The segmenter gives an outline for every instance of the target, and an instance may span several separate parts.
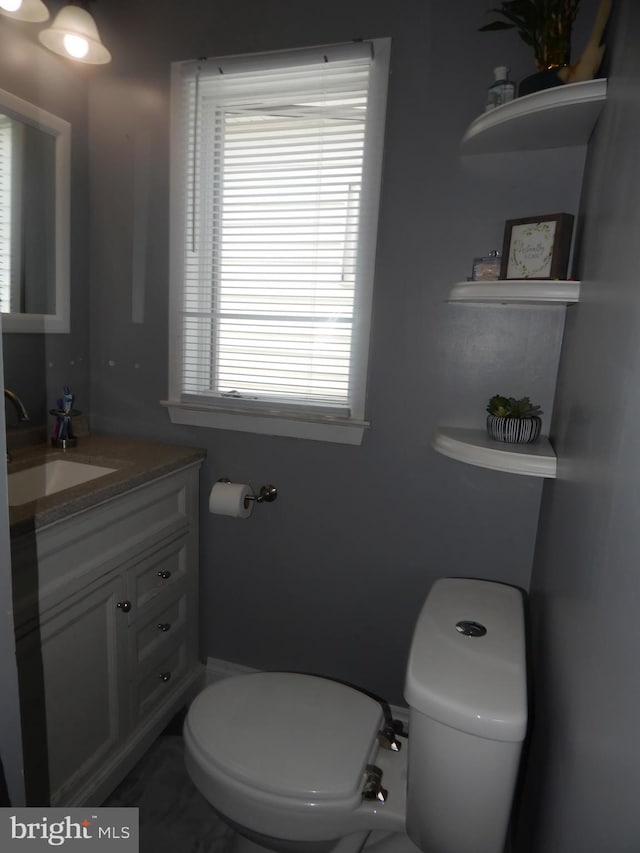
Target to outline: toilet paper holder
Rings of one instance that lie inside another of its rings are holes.
[[[245,498],[245,508],[246,506],[246,501],[254,501],[257,503],[270,503],[276,500],[278,493],[277,488],[272,484],[266,484],[261,487],[258,494],[248,495]],[[230,484],[232,482],[229,478],[219,478],[217,482]],[[249,480],[250,485],[253,490],[253,486]]]

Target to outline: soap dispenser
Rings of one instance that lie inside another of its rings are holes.
[[[489,86],[487,94],[487,102],[485,111],[489,111],[495,108],[513,100],[515,96],[515,84],[507,79],[509,70],[505,65],[494,68],[494,82]]]

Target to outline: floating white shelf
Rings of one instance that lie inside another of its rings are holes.
[[[554,280],[507,280],[460,282],[453,285],[449,294],[448,301],[470,303],[537,304],[567,305],[579,302],[580,281]]]
[[[548,478],[556,478],[556,456],[548,439],[542,435],[534,444],[504,444],[490,439],[485,430],[448,427],[441,427],[435,431],[432,440],[432,447],[438,452],[448,457],[465,463],[510,473]]]
[[[559,148],[587,144],[606,97],[607,80],[599,79],[582,83],[563,85],[525,96],[481,115],[471,123],[462,141],[461,148],[463,154],[485,154]],[[485,430],[440,426],[433,435],[432,446],[439,453],[464,463],[510,473],[547,478],[556,478],[557,459],[548,438],[542,436],[533,444],[506,444],[490,439]],[[449,301],[459,303],[566,305],[578,302],[580,295],[580,281],[527,280],[514,281],[460,282],[453,285],[449,294]]]
[[[521,97],[481,115],[472,122],[462,140],[462,154],[482,154],[555,148],[587,144],[606,97],[607,82],[605,78],[578,83],[562,85]]]

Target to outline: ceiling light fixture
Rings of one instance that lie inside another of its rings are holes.
[[[42,0],[0,0],[0,14],[10,17],[17,20],[35,23],[43,22],[49,19],[49,12]]]
[[[87,10],[77,5],[70,4],[62,8],[58,13],[50,26],[39,33],[39,39],[42,44],[57,54],[88,64],[104,64],[110,62],[111,54],[101,41],[95,21]],[[11,2],[14,0],[0,0],[0,2]]]

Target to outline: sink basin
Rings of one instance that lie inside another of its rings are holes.
[[[113,472],[117,469],[72,461],[64,459],[55,459],[24,470],[8,474],[8,502],[10,506],[15,506],[36,500],[66,489],[104,476]]]

